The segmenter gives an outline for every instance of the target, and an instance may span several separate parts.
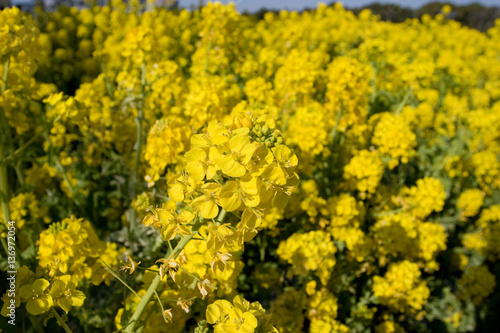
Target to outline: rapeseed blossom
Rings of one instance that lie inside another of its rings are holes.
[[[18,263],[14,300],[4,293],[2,315],[7,316],[9,301],[32,323],[45,321],[48,331],[72,323],[87,331],[101,331],[113,319],[118,330],[152,332],[303,332],[397,332],[432,329],[437,324],[458,332],[486,327],[496,306],[496,265],[500,255],[500,179],[500,43],[500,19],[486,33],[470,29],[451,19],[454,8],[445,5],[439,14],[392,24],[366,9],[355,15],[338,3],[302,12],[265,13],[261,19],[238,13],[235,6],[214,2],[192,11],[154,7],[154,2],[112,0],[109,4],[82,9],[62,7],[50,13],[37,9],[37,20],[13,7],[0,11],[0,235],[7,240],[14,220]],[[99,310],[103,294],[108,303]],[[9,255],[9,244],[2,244]]]

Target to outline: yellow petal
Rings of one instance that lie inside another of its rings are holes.
[[[241,221],[247,228],[252,229],[257,228],[260,224],[262,219],[255,214],[254,214],[252,210],[250,209],[245,209],[245,210],[242,215],[241,220]]]
[[[46,312],[52,307],[53,303],[52,297],[49,295],[41,295],[43,296],[33,299],[29,300],[27,304],[26,303],[26,308],[29,313],[33,315],[39,315],[45,312]]]
[[[256,148],[253,154],[252,158],[249,162],[247,166],[251,175],[255,177],[261,175],[272,162],[273,162],[274,158],[272,152],[265,145],[261,144]]]
[[[35,280],[32,286],[32,289],[36,292],[34,293],[40,294],[44,292],[50,285],[50,284],[47,280],[43,279],[39,279]]]
[[[190,150],[185,154],[186,162],[197,162],[202,161],[202,162],[206,160],[207,155],[204,149],[200,148],[194,148]]]
[[[191,162],[187,163],[185,168],[189,175],[191,177],[196,180],[202,181],[204,178],[206,174],[205,166],[201,162],[195,161],[197,162]]]
[[[243,147],[240,152],[241,162],[245,165],[249,163],[254,153],[257,148],[256,145],[249,143]]]
[[[167,224],[161,228],[160,233],[163,240],[166,241],[172,240],[176,236],[175,232],[176,228],[176,224]]]
[[[208,125],[208,134],[209,134],[213,144],[218,145],[220,145],[228,141],[228,134],[226,129],[221,125],[217,123],[213,122]]]
[[[272,149],[274,150],[273,151],[274,155],[280,166],[284,166],[283,167],[288,169],[292,169],[296,167],[298,163],[298,159],[296,155],[292,152],[290,148],[284,145],[279,145]]]
[[[241,296],[240,295],[236,295],[233,300],[233,303],[235,307],[243,311],[247,311],[250,304],[250,303]]]
[[[241,164],[236,161],[232,155],[226,155],[221,157],[216,160],[217,166],[221,169],[223,173],[230,177],[235,177],[235,178],[243,176],[246,172],[246,169]]]
[[[195,216],[194,214],[188,211],[183,211],[183,212],[179,214],[178,219],[179,223],[184,224],[190,223],[194,218]]]
[[[255,207],[259,205],[260,201],[258,182],[257,178],[251,177],[248,173],[241,178],[240,184],[241,188],[244,192],[243,198],[242,199],[247,207]]]
[[[72,306],[78,307],[82,305],[83,305],[85,298],[86,300],[86,296],[82,291],[76,290],[72,292],[71,303]]]
[[[234,181],[230,181],[226,183],[219,194],[221,206],[227,211],[231,212],[236,210],[240,207],[242,202],[237,192],[238,190],[236,183]]]
[[[60,298],[57,302],[57,305],[67,313],[68,313],[71,305],[70,305],[69,301],[66,297],[62,297],[64,298]]]
[[[218,214],[219,208],[217,204],[211,200],[208,200],[204,195],[193,200],[192,205],[195,209],[199,211],[201,216],[204,218],[208,219],[215,218]]]
[[[244,147],[250,143],[250,138],[246,135],[235,135],[237,136],[233,136],[229,142],[229,147],[232,152],[240,152]]]
[[[238,331],[238,332],[245,333],[250,333],[254,332],[257,327],[258,323],[258,322],[255,316],[249,312],[246,312],[242,314],[243,319],[243,323],[240,327]]]
[[[168,194],[170,198],[176,202],[182,202],[184,199],[184,189],[182,185],[180,184],[173,184],[168,190]]]
[[[209,304],[206,311],[206,319],[209,324],[216,324],[221,316],[221,311],[220,307],[215,304]]]
[[[268,168],[265,173],[266,175],[266,180],[267,180],[277,185],[285,185],[286,183],[286,179],[285,174],[282,169],[274,164]]]
[[[143,219],[142,223],[145,227],[149,227],[150,226],[155,222],[154,216],[153,214],[149,214]]]
[[[284,209],[286,206],[291,196],[282,191],[277,191],[274,196],[272,202],[272,207],[275,208]]]
[[[204,134],[197,134],[192,136],[190,140],[192,148],[193,147],[202,147],[207,146],[210,144],[207,140]]]
[[[220,185],[214,182],[210,182],[203,184],[203,186],[201,188],[203,192],[204,193],[214,195],[218,195],[220,191],[221,187]]]
[[[32,285],[23,285],[19,290],[19,294],[21,298],[26,299],[31,299],[32,297]]]

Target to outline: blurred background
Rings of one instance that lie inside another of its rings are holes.
[[[361,0],[350,0],[348,1],[341,1],[345,7],[356,13],[367,7],[374,13],[380,15],[382,20],[397,22],[402,22],[409,18],[418,18],[425,14],[433,16],[439,12],[444,4],[448,4],[452,6],[451,18],[460,22],[464,25],[483,31],[493,26],[495,19],[500,18],[500,0],[487,0],[475,1],[459,0],[443,2],[431,2],[424,0],[399,0],[383,1]],[[317,7],[319,1],[313,0],[275,0],[271,1],[261,0],[239,0],[231,1],[223,0],[222,3],[233,2],[241,13],[253,14],[260,18],[268,11],[277,12],[284,9],[289,10],[302,11]],[[48,10],[54,9],[61,5],[79,7],[86,7],[90,1],[78,0],[0,0],[0,8],[14,5],[26,11],[32,11],[36,5]],[[208,1],[198,0],[156,0],[156,7],[169,7],[175,10],[184,8],[194,10]],[[93,0],[98,4],[106,4],[108,0]],[[332,5],[335,2],[322,1]]]

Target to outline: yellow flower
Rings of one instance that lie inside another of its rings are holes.
[[[168,189],[168,194],[171,199],[176,202],[181,202],[185,200],[185,198],[190,196],[201,183],[190,177],[186,172],[181,175],[175,175],[169,178],[167,183],[169,188]]]
[[[199,148],[194,148],[189,151],[185,154],[186,162],[186,170],[192,178],[196,180],[201,181],[206,177],[207,181],[213,178],[219,169],[215,162],[215,158],[219,156],[218,152],[216,147],[210,147],[208,153],[205,149]]]
[[[242,177],[246,172],[246,166],[250,161],[256,149],[256,146],[250,142],[250,138],[244,134],[234,135],[229,141],[227,153],[217,158],[216,157],[216,162],[224,174],[231,177]]]
[[[208,219],[214,218],[218,215],[219,209],[219,194],[221,190],[221,185],[214,183],[205,183],[201,188],[203,195],[198,197],[193,200],[192,205],[193,208],[200,213],[201,217]]]
[[[216,122],[210,122],[207,128],[207,132],[203,134],[196,134],[191,137],[191,142],[192,148],[211,148],[209,147],[225,144],[229,139],[228,131],[220,124]]]
[[[226,211],[233,211],[239,209],[243,204],[247,207],[255,207],[260,204],[259,190],[257,184],[257,178],[253,178],[248,173],[243,177],[235,181],[228,181],[222,188],[219,196],[221,205]]]
[[[160,233],[163,240],[168,241],[173,239],[178,234],[183,235],[187,235],[191,234],[190,228],[189,230],[186,225],[190,223],[195,217],[192,213],[188,211],[184,211],[179,214],[172,210],[160,208],[157,209],[151,208],[152,214],[147,215],[143,221],[143,225],[147,227],[152,225],[156,229],[160,229]]]
[[[417,264],[406,260],[399,263],[391,263],[387,272],[384,277],[375,276],[373,280],[373,290],[374,294],[378,299],[381,304],[387,305],[396,311],[400,312],[421,310],[430,294],[430,291],[425,282],[420,279],[421,274]]]
[[[299,275],[306,276],[310,271],[314,271],[320,279],[322,284],[326,285],[331,273],[332,269],[336,263],[335,256],[337,249],[329,234],[321,230],[317,230],[302,234],[294,234],[286,240],[281,242],[278,248],[277,253],[281,259],[285,260],[292,265],[293,273]]]
[[[459,286],[464,290],[464,295],[462,296],[466,299],[471,299],[474,304],[478,305],[482,303],[483,299],[489,296],[493,291],[496,285],[495,276],[490,272],[486,266],[479,266],[475,267],[470,267],[461,277],[458,282]]]
[[[24,285],[19,289],[19,293],[22,300],[27,302],[26,308],[29,313],[33,315],[38,315],[47,312],[53,305],[53,301],[52,297],[49,293],[48,289],[50,285],[49,281],[42,279],[37,279],[31,284]]]
[[[215,325],[213,331],[219,333],[228,332],[246,333],[255,332],[259,324],[258,319],[264,317],[265,311],[258,302],[250,303],[240,296],[238,295],[233,299],[233,303],[226,300],[218,300],[208,306],[206,312],[207,323]]]
[[[81,291],[76,290],[77,285],[70,275],[62,275],[64,276],[57,277],[52,283],[50,291],[54,304],[60,306],[67,314],[71,306],[77,307],[82,306],[84,301],[86,297],[84,293]]]
[[[483,203],[484,194],[481,190],[477,189],[468,189],[460,194],[457,202],[457,206],[460,210],[462,220],[468,217],[472,217],[476,215],[479,211]]]
[[[344,176],[350,189],[354,189],[359,191],[359,195],[362,199],[374,193],[381,179],[384,170],[383,165],[376,151],[361,150],[354,156],[344,168]]]

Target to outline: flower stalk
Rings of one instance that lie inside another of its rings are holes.
[[[9,200],[9,190],[7,172],[7,163],[3,162],[0,165],[0,197],[4,223],[7,227],[7,223],[10,221]],[[0,161],[4,159],[8,154],[8,144],[10,140],[10,127],[3,109],[0,107],[0,122],[2,125],[2,130],[0,146]],[[0,95],[4,93],[5,90],[7,90],[7,83],[9,75],[10,63],[10,58],[8,58],[4,66],[4,72]],[[7,246],[6,242],[4,238],[0,238],[3,247],[7,254]]]
[[[135,119],[137,130],[136,152],[135,157],[130,189],[130,200],[134,200],[137,194],[137,185],[139,177],[139,166],[143,140],[142,136],[143,126],[143,112],[145,95],[146,75],[146,70],[144,62],[142,68],[142,73],[141,84],[142,90],[138,108],[137,112],[138,112],[136,119]],[[130,209],[129,234],[129,238],[134,234],[136,219],[136,211],[132,206]]]
[[[129,322],[129,325],[124,329],[124,333],[131,333],[135,332],[135,326],[150,300],[153,295],[156,291],[161,281],[161,277],[158,273],[155,278],[152,282],[150,286],[144,295],[141,299],[138,305]],[[190,235],[186,235],[182,236],[179,242],[173,250],[174,251],[168,251],[167,257],[171,258],[176,259],[187,244],[197,233],[202,224],[201,219],[197,219],[195,223],[192,228],[192,232]]]
[[[69,328],[66,323],[63,319],[52,306],[51,311],[52,313],[55,317],[57,321],[58,325],[62,327],[66,333],[72,333],[72,332]]]

